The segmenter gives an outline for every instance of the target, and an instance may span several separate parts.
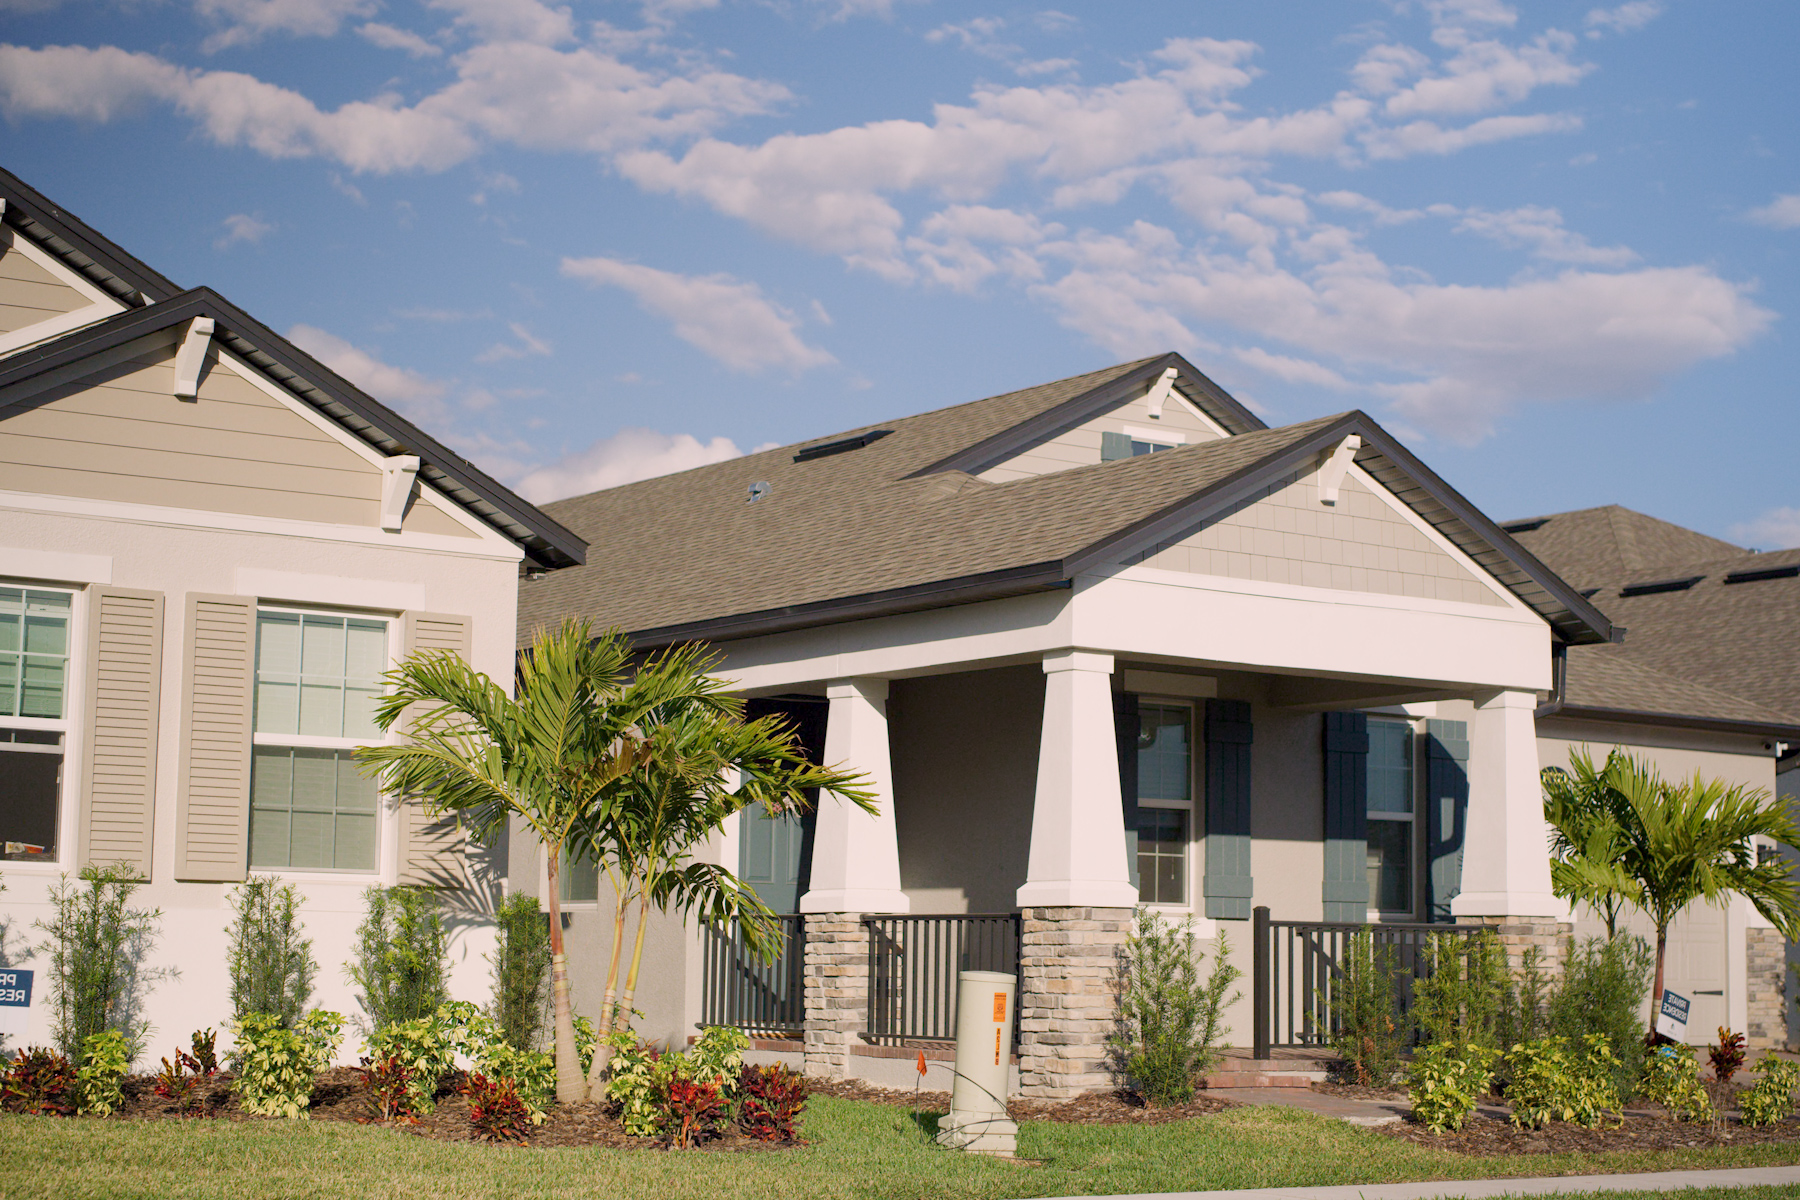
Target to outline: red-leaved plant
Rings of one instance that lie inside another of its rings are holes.
[[[664,1114],[663,1125],[675,1148],[690,1148],[697,1137],[714,1129],[725,1110],[725,1104],[717,1083],[699,1081],[678,1075],[667,1081],[661,1097]]]
[[[219,1064],[216,1053],[216,1030],[210,1029],[195,1031],[192,1035],[192,1053],[187,1056],[193,1070],[204,1078],[211,1079],[219,1070]]]
[[[741,1068],[738,1083],[739,1097],[738,1126],[746,1135],[757,1140],[772,1142],[791,1142],[797,1139],[796,1122],[805,1105],[809,1090],[803,1076],[784,1065],[775,1064],[766,1066],[747,1065]]]
[[[485,1141],[521,1144],[528,1139],[531,1129],[531,1111],[519,1094],[515,1080],[508,1078],[490,1079],[480,1073],[472,1072],[466,1075],[459,1090],[468,1099],[470,1122],[476,1136]]]
[[[8,1112],[36,1115],[73,1116],[77,1112],[78,1080],[76,1069],[59,1053],[41,1046],[21,1050],[0,1076],[0,1107]]]
[[[372,1059],[364,1057],[357,1068],[368,1091],[368,1105],[376,1120],[409,1123],[416,1119],[413,1101],[408,1088],[413,1073],[397,1051]]]
[[[178,1048],[173,1059],[165,1057],[161,1059],[162,1069],[158,1074],[153,1089],[155,1095],[171,1104],[178,1113],[186,1114],[197,1098],[195,1092],[203,1077],[199,1061],[192,1055]]]
[[[1709,1047],[1708,1056],[1716,1079],[1721,1083],[1728,1083],[1732,1077],[1743,1065],[1745,1058],[1745,1036],[1741,1033],[1734,1033],[1727,1027],[1718,1027],[1719,1043]]]

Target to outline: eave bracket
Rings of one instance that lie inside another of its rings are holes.
[[[1318,474],[1319,499],[1322,504],[1336,506],[1342,482],[1357,453],[1362,448],[1362,438],[1358,435],[1347,435],[1332,448],[1322,454]]]

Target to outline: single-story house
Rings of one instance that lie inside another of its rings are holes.
[[[466,848],[453,823],[429,822],[419,804],[381,795],[348,761],[352,748],[380,736],[370,716],[384,670],[416,647],[452,648],[500,681],[511,681],[519,574],[580,564],[583,541],[211,289],[179,287],[16,178],[0,170],[0,861],[1,964],[40,970],[24,1043],[49,1043],[52,1018],[41,956],[24,955],[59,879],[90,863],[123,865],[145,882],[132,904],[163,913],[142,970],[166,972],[136,1015],[151,1026],[153,1048],[230,1017],[226,946],[229,890],[251,871],[295,883],[319,968],[314,1002],[354,1015],[355,995],[344,973],[370,884],[420,883],[447,888],[454,990],[470,999],[486,997],[493,908],[503,887],[506,847]]]

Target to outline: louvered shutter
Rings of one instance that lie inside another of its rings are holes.
[[[1360,712],[1329,712],[1324,715],[1323,744],[1324,786],[1324,848],[1323,917],[1326,922],[1365,922],[1370,900],[1367,867],[1367,759],[1369,748],[1366,716]]]
[[[1252,896],[1251,851],[1251,750],[1253,735],[1250,704],[1241,700],[1208,699],[1205,704],[1206,802],[1206,869],[1203,889],[1207,917],[1247,920],[1251,916]]]
[[[1452,922],[1451,902],[1460,891],[1469,793],[1467,770],[1469,751],[1466,722],[1446,720],[1427,721],[1427,918],[1434,922]]]
[[[417,796],[401,797],[399,809],[399,883],[406,885],[459,889],[467,885],[466,837],[454,814],[432,819]],[[449,650],[467,661],[471,653],[471,618],[464,616],[412,612],[405,615],[405,654],[436,650]]]
[[[1101,444],[1102,462],[1132,457],[1132,440],[1129,434],[1121,432],[1103,432],[1101,436]]]
[[[156,755],[164,599],[162,593],[97,586],[89,590],[80,831],[79,864],[116,864],[132,868],[141,879],[150,877],[156,783]]]
[[[250,783],[255,639],[255,601],[251,598],[190,593],[187,599],[184,647],[181,752],[178,788],[176,878],[195,881],[236,882],[246,878]]]
[[[1138,833],[1138,743],[1140,729],[1139,698],[1135,693],[1114,693],[1114,713],[1128,876],[1134,889],[1140,886],[1137,849]]]

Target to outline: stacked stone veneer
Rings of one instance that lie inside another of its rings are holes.
[[[1510,969],[1516,973],[1523,968],[1527,952],[1534,947],[1539,951],[1539,969],[1547,981],[1561,978],[1573,932],[1573,923],[1538,917],[1490,916],[1471,917],[1458,918],[1459,925],[1486,925],[1494,929]]]
[[[1786,1028],[1784,987],[1786,974],[1785,945],[1780,933],[1772,928],[1749,928],[1747,932],[1747,990],[1748,1010],[1746,1035],[1748,1048],[1786,1048],[1789,1033]]]
[[[832,1081],[849,1076],[851,1047],[859,1042],[866,1025],[871,970],[868,932],[860,913],[807,914],[806,918],[803,966],[805,1026],[803,1048],[803,1071],[808,1075]]]
[[[1121,956],[1132,926],[1134,909],[1072,907],[1023,909],[1019,1002],[1020,1037],[1019,1066],[1021,1095],[1028,1098],[1065,1098],[1115,1086],[1107,1042],[1117,1029]]]

